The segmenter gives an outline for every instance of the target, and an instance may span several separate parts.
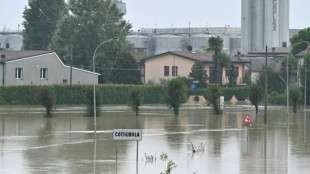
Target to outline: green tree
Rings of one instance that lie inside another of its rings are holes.
[[[310,94],[309,90],[310,84],[310,54],[307,54],[305,57],[305,62],[303,66],[301,66],[300,71],[300,81],[302,86],[303,96],[306,94],[304,94],[305,84],[305,67],[306,69],[306,86],[308,90],[307,89],[306,96],[306,100],[307,98],[306,104],[309,105],[310,103]]]
[[[112,77],[111,81],[114,83],[123,84],[135,84],[133,85],[141,84],[141,73],[138,65],[134,57],[128,52],[120,52],[114,63],[114,68],[112,72]]]
[[[263,96],[263,89],[260,85],[256,84],[251,84],[249,87],[249,99],[253,105],[254,105],[256,110],[256,114],[258,114],[258,105],[261,100],[262,100]]]
[[[268,67],[267,69],[268,75],[267,87],[269,92],[276,91],[279,93],[283,93],[285,90],[285,82],[278,72],[274,71],[272,68]],[[266,68],[259,76],[259,83],[264,89],[265,85],[265,78]]]
[[[191,71],[189,75],[191,77],[196,81],[199,81],[198,85],[197,83],[197,88],[205,88],[207,87],[207,83],[208,77],[206,72],[204,63],[200,61],[196,61],[193,66],[192,65]]]
[[[297,111],[297,106],[300,101],[301,93],[300,88],[296,87],[295,88],[291,88],[289,93],[290,95],[289,94],[290,98],[290,102],[293,107],[293,110],[295,114]]]
[[[46,87],[42,87],[39,92],[38,99],[39,103],[43,106],[45,107],[46,111],[46,112],[45,116],[48,117],[52,117],[52,112],[54,107],[55,97],[53,92],[51,88]]]
[[[183,80],[179,78],[177,78],[170,80],[168,83],[166,98],[166,102],[169,107],[169,108],[173,108],[174,112],[175,115],[179,115],[179,109],[182,104],[186,102],[187,98],[186,92],[186,87]]]
[[[50,49],[55,51],[65,63],[69,62],[71,50],[70,49],[72,44],[73,48],[73,65],[77,66],[90,67],[92,64],[92,57],[95,49],[102,42],[117,38],[117,41],[110,41],[105,43],[98,49],[97,53],[103,52],[108,56],[115,55],[118,50],[127,49],[129,44],[126,40],[126,37],[131,29],[131,25],[123,19],[124,14],[109,0],[69,0],[69,7],[70,13],[63,18],[58,24],[57,29],[49,46]]]
[[[237,84],[237,75],[235,71],[234,65],[232,63],[230,66],[229,65],[227,71],[229,72],[227,73],[229,82],[229,87],[235,87]]]
[[[208,91],[208,97],[207,97],[208,99],[211,103],[213,107],[213,109],[216,115],[217,114],[221,114],[222,112],[222,110],[220,108],[220,97],[222,93],[219,87],[215,85],[211,85],[213,86],[209,86]]]
[[[25,20],[23,23],[24,27],[23,34],[23,48],[26,50],[47,50],[48,46],[52,39],[52,37],[56,29],[57,22],[61,19],[64,14],[68,13],[65,2],[64,0],[33,0],[28,2],[28,7],[26,6],[24,11],[23,16]]]
[[[305,41],[306,41],[310,42],[310,27],[299,31],[297,35],[295,35],[291,38],[290,39],[291,45],[293,45],[292,51],[291,51],[294,55],[302,51],[306,50],[306,49],[308,45],[307,43],[299,43]]]
[[[289,68],[288,66],[289,72],[289,81],[290,83],[290,78],[292,75],[297,73],[297,60],[293,54],[289,54],[284,60],[281,64],[281,73],[282,77],[286,79],[287,73],[287,61],[288,59],[288,64]]]
[[[215,79],[215,83],[219,83],[220,74],[219,73],[219,62],[218,60],[219,54],[221,51],[223,47],[223,41],[219,36],[217,37],[213,37],[209,38],[208,42],[210,50],[214,50],[213,60],[214,66],[214,70],[213,77],[210,78]]]
[[[143,92],[142,90],[137,88],[134,88],[130,91],[129,96],[129,105],[135,113],[136,116],[140,115],[139,114],[139,109],[140,111],[139,106],[141,106],[143,103]]]
[[[112,56],[106,56],[108,55],[104,53],[100,53],[95,55],[95,61],[97,65],[98,68],[99,66],[98,73],[100,73],[99,80],[98,78],[99,84],[113,83],[111,82],[112,74],[112,70],[114,65],[113,58],[110,57]]]

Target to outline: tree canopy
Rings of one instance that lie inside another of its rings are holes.
[[[295,35],[291,38],[290,39],[291,45],[293,45],[292,52],[294,55],[302,51],[306,50],[307,47],[310,42],[310,27],[299,31],[297,35]],[[307,44],[306,42],[302,43],[304,41],[308,41],[309,43]]]
[[[56,23],[60,20],[62,16],[68,12],[66,7],[65,0],[33,0],[28,2],[29,7],[25,7],[23,14],[25,20],[23,23],[24,27],[23,34],[23,48],[26,50],[47,50],[48,46],[52,39],[52,37],[56,29]]]
[[[270,67],[267,68],[268,76],[267,87],[269,92],[275,91],[279,93],[283,93],[285,90],[285,82],[278,72],[277,72]],[[265,85],[265,78],[266,68],[259,76],[259,83],[263,88]]]
[[[179,115],[179,109],[182,104],[186,102],[187,99],[186,90],[187,92],[186,87],[183,80],[180,78],[177,78],[170,80],[168,83],[167,91],[166,100],[167,105],[171,108],[173,108],[174,112],[175,115]]]
[[[197,84],[197,88],[206,88],[207,86],[207,84],[208,76],[206,72],[204,63],[200,61],[196,61],[192,67],[189,76],[193,78],[193,80],[198,81],[200,82]]]
[[[71,47],[73,47],[73,65],[78,66],[89,67],[92,63],[92,57],[96,47],[101,43],[109,40],[113,41],[104,43],[98,50],[98,53],[102,52],[109,57],[115,57],[117,51],[129,48],[126,39],[126,37],[131,28],[131,24],[123,19],[124,14],[109,0],[69,0],[69,6],[70,14],[65,15],[59,23],[57,29],[49,46],[50,49],[55,51],[62,59],[65,63],[70,61],[70,57]]]

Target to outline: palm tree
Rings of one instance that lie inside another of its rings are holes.
[[[229,57],[226,53],[222,52],[223,44],[223,39],[218,36],[219,37],[212,37],[208,39],[209,46],[215,53],[213,57],[214,66],[215,68],[214,73],[215,71],[214,75],[216,78],[216,83],[222,85],[222,77],[223,69],[224,67],[228,67],[230,63],[230,61]]]

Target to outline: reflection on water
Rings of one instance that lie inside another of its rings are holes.
[[[299,173],[310,173],[309,123],[309,119],[305,121],[302,110],[297,114],[291,115],[289,127],[287,123],[286,110],[280,107],[269,107],[268,114],[268,124],[265,128],[263,121],[263,111],[257,117],[253,107],[247,106],[227,107],[222,115],[214,115],[209,107],[188,105],[182,108],[178,117],[174,116],[171,110],[167,110],[165,106],[143,106],[141,116],[137,117],[125,106],[106,106],[102,108],[102,116],[97,118],[97,140],[94,140],[93,128],[94,118],[83,117],[83,107],[58,108],[55,118],[43,118],[42,108],[0,108],[0,173],[114,173],[125,174],[136,173],[136,142],[117,141],[118,164],[116,167],[116,143],[113,139],[112,133],[114,128],[138,128],[143,130],[143,137],[139,144],[138,158],[139,166],[139,173],[158,174],[166,169],[168,161],[172,160],[177,166],[173,173],[181,174],[204,173]],[[242,126],[242,121],[247,112],[255,123],[248,130]],[[192,148],[199,149],[203,146],[203,150],[194,153]],[[161,158],[165,152],[167,159]],[[247,132],[250,138],[247,142]]]

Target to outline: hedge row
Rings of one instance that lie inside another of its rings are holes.
[[[144,104],[161,104],[165,103],[166,86],[160,85],[141,85],[137,86],[129,85],[97,85],[96,87],[102,92],[103,104],[126,104],[129,92],[132,88],[138,88],[144,92]],[[39,105],[37,97],[40,90],[41,86],[11,86],[9,87],[0,87],[0,105]],[[52,88],[52,89],[56,97],[55,105],[75,104],[85,104],[85,92],[87,87],[92,87],[92,85],[73,85],[71,90],[69,85],[52,85],[47,87]],[[222,90],[225,100],[230,100],[234,94],[238,100],[245,100],[248,96],[248,87],[237,87],[235,88],[222,88]],[[188,95],[200,95],[207,96],[207,89],[188,89]],[[71,94],[72,89],[72,96]]]

